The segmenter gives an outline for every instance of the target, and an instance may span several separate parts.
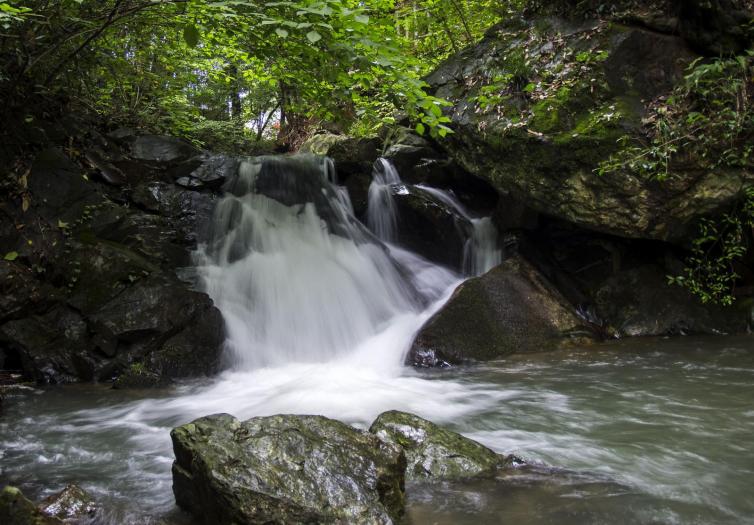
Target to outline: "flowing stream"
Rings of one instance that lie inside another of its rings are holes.
[[[0,484],[14,483],[37,499],[74,481],[91,491],[104,506],[103,523],[189,522],[175,507],[171,487],[170,428],[209,413],[228,412],[240,418],[281,413],[323,414],[365,428],[381,411],[396,409],[410,411],[461,432],[501,452],[517,454],[533,465],[492,480],[455,485],[409,486],[408,524],[518,523],[522,524],[647,523],[754,523],[754,500],[750,496],[754,470],[754,354],[750,337],[628,341],[588,349],[519,356],[489,365],[444,371],[417,372],[401,364],[417,330],[444,302],[464,277],[389,243],[401,225],[391,198],[402,182],[389,164],[379,163],[369,197],[369,229],[354,218],[347,193],[337,185],[330,163],[311,157],[248,159],[217,206],[211,236],[196,258],[203,285],[226,317],[228,370],[209,380],[186,382],[162,391],[113,391],[105,385],[81,385],[30,390],[10,398],[0,421]],[[496,232],[488,219],[472,217],[449,192],[423,187],[473,222],[464,257],[465,275],[479,274],[500,261]]]

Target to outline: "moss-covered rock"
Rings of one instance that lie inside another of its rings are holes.
[[[369,430],[382,440],[402,447],[406,455],[407,465],[406,476],[407,480],[422,481],[456,480],[480,476],[493,475],[497,470],[511,465],[516,458],[502,456],[477,442],[451,431],[444,429],[429,421],[412,414],[398,411],[389,411],[381,414],[372,424]]]
[[[552,350],[574,341],[584,342],[593,338],[593,333],[589,325],[579,317],[570,303],[554,288],[551,283],[522,257],[514,256],[482,276],[468,280],[457,288],[445,306],[426,323],[419,332],[407,357],[407,363],[421,367],[447,366],[472,361],[484,361],[499,358],[514,353]]]
[[[403,514],[405,457],[400,447],[382,441],[374,435],[323,417],[283,415],[255,418],[242,422],[226,414],[203,417],[173,430],[171,434],[176,458],[173,467],[173,487],[178,505],[193,514],[200,522],[210,524],[253,523],[286,524],[311,523],[388,524],[397,520]]]
[[[511,20],[491,29],[480,43],[455,55],[427,77],[434,93],[455,103],[449,112],[455,134],[437,143],[466,170],[491,182],[502,194],[509,194],[534,210],[592,230],[627,237],[682,242],[695,233],[694,224],[700,217],[720,212],[741,196],[743,187],[754,184],[754,175],[744,170],[708,173],[689,169],[662,183],[632,173],[617,173],[600,176],[595,171],[620,148],[619,138],[639,137],[652,100],[670,93],[696,55],[681,37],[614,21],[543,17],[526,20]]]
[[[55,517],[48,516],[43,513],[29,500],[28,500],[18,488],[11,486],[6,486],[0,493],[0,523],[11,525],[62,525],[63,521]]]

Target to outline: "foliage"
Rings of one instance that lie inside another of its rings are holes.
[[[428,95],[420,76],[427,67],[410,53],[408,41],[397,34],[393,0],[375,0],[365,3],[354,0],[301,0],[262,2],[239,0],[202,1],[196,0],[65,0],[58,2],[17,1],[0,1],[0,54],[1,68],[0,91],[4,98],[21,102],[31,92],[51,95],[62,92],[76,103],[95,110],[114,125],[133,125],[190,138],[197,125],[210,129],[210,122],[235,122],[236,134],[254,142],[269,137],[272,128],[284,139],[315,120],[340,121],[347,125],[357,119],[365,121],[364,130],[390,120],[396,106],[433,134],[444,135],[450,131],[440,109],[445,102]]]
[[[687,266],[682,275],[668,277],[669,282],[686,288],[701,299],[704,304],[709,302],[730,305],[735,301],[734,293],[736,281],[740,277],[736,271],[736,263],[744,257],[748,249],[747,240],[754,229],[754,188],[749,188],[743,201],[737,209],[716,219],[704,219],[699,226],[699,235],[693,242],[691,256],[686,260]]]

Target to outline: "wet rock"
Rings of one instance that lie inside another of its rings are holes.
[[[483,361],[499,358],[512,353],[545,351],[557,348],[574,341],[582,342],[593,337],[591,329],[576,313],[573,307],[533,266],[520,256],[514,256],[482,276],[468,280],[458,287],[446,305],[425,324],[418,334],[407,357],[407,364],[423,367],[446,366],[472,361]]]
[[[0,260],[0,322],[14,318],[19,318],[34,312],[43,311],[51,305],[56,294],[55,289],[37,279],[33,271],[22,265],[10,261]]]
[[[618,336],[657,336],[668,335],[746,333],[749,319],[747,308],[736,305],[725,307],[713,305],[705,305],[683,288],[668,284],[665,270],[658,266],[649,264],[622,271],[606,280],[594,293],[594,299],[598,316],[613,328]]]
[[[48,516],[44,514],[30,501],[26,498],[18,488],[10,486],[6,486],[0,493],[0,523],[11,525],[62,525],[64,522],[57,518]]]
[[[511,465],[514,458],[508,458],[498,454],[486,447],[457,433],[446,430],[429,421],[412,414],[398,411],[390,411],[380,414],[372,424],[369,430],[382,440],[400,446],[405,451],[407,463],[406,477],[408,481],[427,480],[435,481],[444,480],[456,480],[480,476],[492,476],[499,469]]]
[[[470,234],[472,226],[469,220],[461,215],[454,209],[427,191],[411,185],[398,185],[393,190],[393,196],[397,211],[399,225],[397,243],[402,246],[432,261],[457,270],[462,268],[465,240]]]
[[[130,149],[131,157],[138,160],[153,161],[168,163],[173,163],[187,160],[199,154],[199,150],[187,142],[177,138],[168,136],[146,135],[141,135],[134,138],[130,144]]]
[[[234,175],[238,167],[238,162],[235,158],[223,155],[214,155],[207,158],[195,169],[185,176],[178,177],[175,182],[180,186],[191,189],[219,189],[225,181]]]
[[[76,485],[72,484],[67,486],[60,492],[47,498],[40,504],[39,508],[42,513],[48,516],[62,520],[84,520],[94,518],[98,508],[93,499],[86,491]]]
[[[382,442],[372,434],[320,416],[299,416],[287,415],[255,418],[242,422],[226,414],[203,417],[171,432],[176,459],[173,465],[173,488],[178,505],[190,512],[203,523],[223,524],[238,523],[328,523],[383,524],[394,523],[403,514],[405,457],[398,446]]]
[[[86,152],[85,157],[93,167],[97,169],[103,181],[114,186],[124,186],[127,182],[127,178],[123,171],[108,160],[105,155],[104,152],[99,149],[93,149]]]

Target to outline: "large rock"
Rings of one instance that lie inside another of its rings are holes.
[[[576,340],[581,342],[593,338],[591,328],[577,314],[565,298],[532,266],[520,256],[514,256],[482,276],[470,279],[459,286],[446,305],[427,322],[419,332],[407,357],[407,364],[425,367],[454,365],[470,361],[482,361],[496,359],[516,352],[534,352],[555,349]]]
[[[413,414],[396,411],[389,411],[379,415],[372,424],[369,430],[382,440],[400,446],[405,451],[407,463],[406,478],[413,481],[429,480],[433,481],[446,480],[456,480],[481,476],[492,476],[500,469],[511,465],[516,459],[512,457],[504,457],[477,442],[442,428],[431,422]]]
[[[673,335],[743,333],[747,330],[749,315],[747,308],[736,305],[728,308],[714,305],[704,305],[686,290],[678,286],[668,284],[666,274],[659,266],[647,264],[639,267],[622,271],[612,276],[602,283],[594,293],[594,300],[598,316],[604,320],[620,336],[654,336]]]
[[[534,210],[593,230],[631,238],[645,238],[681,242],[695,233],[693,222],[706,215],[717,213],[741,197],[744,186],[754,184],[754,174],[745,170],[703,171],[683,168],[676,177],[660,182],[629,173],[599,175],[594,171],[619,148],[618,138],[638,135],[650,100],[669,93],[695,55],[681,37],[607,21],[569,21],[551,17],[524,21],[511,20],[491,29],[480,43],[450,58],[427,78],[434,94],[454,102],[449,114],[455,134],[438,143],[467,170],[491,183],[503,194],[509,194]]]
[[[210,524],[253,523],[284,524],[313,523],[386,524],[396,522],[403,512],[405,457],[399,446],[382,442],[374,435],[320,416],[299,416],[287,415],[255,418],[242,422],[225,413],[201,418],[191,423],[174,429],[171,433],[176,459],[173,465],[173,488],[178,505],[192,513],[200,522]]]
[[[138,135],[130,143],[131,157],[137,160],[153,161],[169,163],[183,161],[199,154],[199,150],[184,140],[169,136],[147,135]]]

